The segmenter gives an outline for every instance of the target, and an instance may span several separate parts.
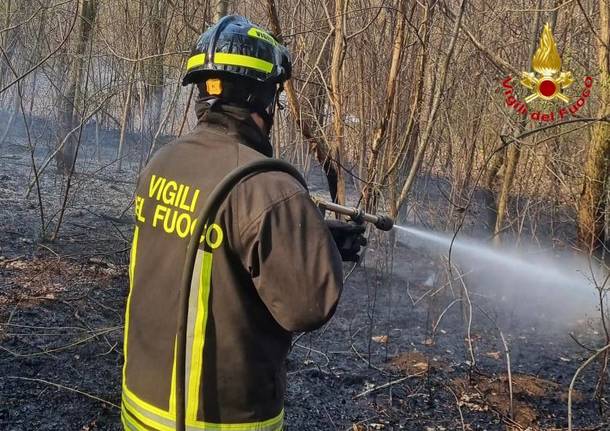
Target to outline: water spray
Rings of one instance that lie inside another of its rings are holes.
[[[420,226],[395,226],[398,242],[420,249],[426,249],[436,255],[447,255],[450,251],[451,259],[457,261],[462,269],[468,271],[470,281],[484,287],[488,297],[503,301],[505,305],[512,305],[512,312],[522,311],[522,318],[526,319],[529,313],[533,316],[547,316],[552,324],[564,322],[594,313],[598,304],[596,284],[604,284],[608,273],[605,269],[581,256],[555,251],[551,252],[539,249],[515,248],[493,246],[487,242],[424,229]]]
[[[289,163],[276,159],[265,159],[239,167],[231,172],[217,184],[207,199],[195,223],[195,228],[188,245],[179,294],[176,342],[175,404],[176,416],[176,431],[186,431],[186,410],[185,406],[186,378],[186,353],[189,300],[191,284],[197,253],[201,248],[205,251],[208,246],[205,241],[201,243],[200,239],[206,226],[213,221],[221,205],[229,194],[238,183],[250,175],[266,172],[283,172],[292,176],[307,189],[307,184],[300,172]],[[394,224],[393,220],[386,216],[369,214],[357,208],[352,208],[321,200],[314,200],[319,208],[347,216],[352,221],[358,223],[368,222],[385,231],[391,230]]]

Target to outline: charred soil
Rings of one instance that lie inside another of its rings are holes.
[[[591,352],[583,348],[604,345],[596,322],[577,321],[558,327],[535,319],[511,318],[513,310],[497,310],[485,292],[470,291],[473,305],[471,318],[459,289],[438,274],[444,274],[441,260],[416,249],[389,246],[383,237],[373,238],[363,263],[349,273],[340,306],[334,318],[320,331],[296,336],[288,362],[288,384],[286,404],[286,430],[484,430],[567,429],[567,390],[574,373]],[[65,185],[64,178],[45,173],[41,185],[47,227],[43,237],[36,189],[25,199],[27,186],[33,180],[26,148],[13,145],[0,161],[0,371],[0,430],[120,430],[120,385],[121,381],[123,314],[128,285],[127,264],[131,232],[132,194],[135,184],[135,165],[124,173],[86,157],[79,164],[58,238],[51,242],[44,237],[55,228]],[[609,429],[605,395],[595,399],[596,383],[601,365],[597,360],[580,375],[573,395],[575,429]],[[507,356],[500,329],[509,349],[511,373],[507,370]],[[568,336],[571,331],[583,347]]]

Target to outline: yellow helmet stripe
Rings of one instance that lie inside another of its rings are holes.
[[[228,53],[215,53],[214,58],[214,62],[218,64],[244,67],[264,72],[270,74],[273,69],[273,64],[264,60],[254,57],[244,55]],[[187,70],[189,70],[202,65],[205,63],[206,56],[204,52],[193,56],[188,59],[187,66]]]
[[[205,62],[205,53],[201,53],[193,56],[188,59],[187,66],[187,70],[189,70],[195,67],[203,65]]]
[[[238,54],[226,53],[220,53],[218,52],[214,54],[214,62],[219,64],[244,67],[264,72],[269,74],[273,69],[273,64],[264,60],[257,58]]]
[[[275,46],[279,43],[270,35],[264,31],[260,29],[253,27],[247,33],[250,37],[254,37],[265,41]]]

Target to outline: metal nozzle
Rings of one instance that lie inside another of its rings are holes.
[[[384,231],[389,231],[393,229],[394,223],[393,219],[386,215],[380,215],[382,216],[377,216],[378,218],[377,222],[373,225],[377,228]]]
[[[314,201],[319,208],[348,216],[353,222],[360,223],[367,222],[371,223],[377,228],[384,231],[392,230],[394,223],[393,219],[386,215],[377,215],[366,213],[362,210],[357,208],[343,206],[338,204],[318,199],[314,199]]]

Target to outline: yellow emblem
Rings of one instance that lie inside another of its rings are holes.
[[[559,73],[561,69],[561,58],[558,52],[550,26],[547,22],[544,27],[540,40],[539,45],[532,60],[532,68],[537,74],[530,72],[522,72],[521,84],[534,92],[525,98],[527,104],[539,98],[546,100],[552,100],[556,98],[568,104],[569,98],[561,91],[573,84],[573,80],[571,72],[563,72]]]
[[[209,95],[218,95],[222,94],[222,83],[220,79],[210,79],[206,80],[206,90]]]

